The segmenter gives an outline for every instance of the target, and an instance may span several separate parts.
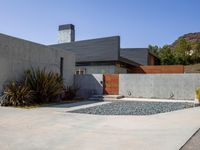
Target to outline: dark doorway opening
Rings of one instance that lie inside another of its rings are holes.
[[[60,76],[63,77],[63,64],[64,58],[62,56],[60,59]]]

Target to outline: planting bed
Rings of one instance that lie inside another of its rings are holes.
[[[194,107],[194,103],[189,103],[171,102],[157,102],[131,101],[117,101],[110,103],[92,107],[76,110],[75,110],[71,112],[78,113],[92,114],[101,115],[150,115],[159,113],[163,113],[173,111],[187,108]]]

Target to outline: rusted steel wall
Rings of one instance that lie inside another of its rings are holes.
[[[118,95],[119,93],[119,74],[104,74],[103,77],[103,88],[104,94],[113,95]]]
[[[182,65],[162,65],[160,66],[145,66],[135,67],[131,69],[130,73],[137,73],[152,74],[171,74],[184,73],[184,66]]]

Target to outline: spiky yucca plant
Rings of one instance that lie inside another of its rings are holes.
[[[33,102],[34,92],[26,85],[25,84],[14,81],[10,81],[5,87],[4,90],[4,94],[1,99],[1,105],[4,106],[28,106],[33,104]]]
[[[51,71],[49,72],[44,69],[30,69],[25,72],[25,76],[27,84],[35,93],[35,102],[40,103],[52,102],[58,100],[63,92],[63,88],[64,86],[62,77],[57,73],[51,72]]]

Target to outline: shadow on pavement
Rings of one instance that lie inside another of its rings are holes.
[[[101,102],[103,101],[91,101],[85,100],[83,101],[77,101],[63,102],[58,103],[46,104],[45,104],[40,107],[45,107],[60,108],[68,108],[73,107],[80,106],[88,104],[92,104]]]

